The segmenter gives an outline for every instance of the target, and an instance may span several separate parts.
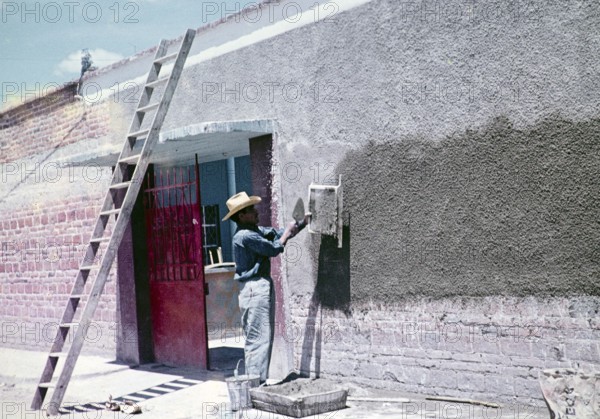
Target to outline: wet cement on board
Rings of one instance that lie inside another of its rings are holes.
[[[311,395],[327,393],[328,392],[342,390],[342,386],[326,379],[300,378],[294,378],[294,379],[283,383],[266,387],[262,389],[262,391],[296,398],[300,398]]]
[[[338,199],[334,189],[316,189],[311,191],[309,206],[309,211],[312,215],[311,222],[311,230],[319,232],[326,235],[335,236],[337,235],[338,216]]]

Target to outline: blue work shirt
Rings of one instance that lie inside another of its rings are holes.
[[[270,257],[274,257],[283,252],[285,246],[279,241],[284,232],[284,229],[276,229],[272,227],[262,227],[242,224],[238,226],[233,238],[233,249],[236,266],[235,280],[244,281],[254,278],[270,278]]]

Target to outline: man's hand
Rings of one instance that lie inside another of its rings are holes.
[[[306,213],[303,220],[299,222],[290,222],[287,226],[280,240],[281,243],[285,245],[286,241],[291,238],[298,234],[301,230],[305,228],[309,221],[312,215],[311,213]]]
[[[280,239],[281,244],[285,245],[285,244],[289,238],[291,238],[296,235],[298,231],[298,227],[296,223],[297,222],[289,222],[283,234]]]
[[[298,231],[300,231],[305,228],[310,221],[311,217],[312,217],[312,213],[308,212],[309,213],[306,213],[303,220],[299,222],[296,223],[298,227]]]

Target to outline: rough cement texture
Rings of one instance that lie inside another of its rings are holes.
[[[598,256],[600,193],[598,181],[600,174],[600,120],[575,122],[558,117],[550,117],[526,129],[516,129],[507,118],[499,118],[481,129],[468,131],[437,143],[418,138],[406,138],[396,142],[374,143],[348,154],[338,168],[345,179],[345,210],[353,216],[349,228],[352,237],[350,255],[353,300],[392,301],[401,296],[418,294],[436,297],[452,295],[600,295]]]
[[[309,212],[312,214],[311,219],[311,230],[326,235],[335,236],[337,232],[338,218],[338,202],[336,192],[332,189],[317,189],[311,192],[311,198],[309,202]]]
[[[316,282],[314,290],[315,304],[319,304],[327,308],[345,310],[350,309],[351,295],[351,281],[352,275],[351,271],[350,236],[350,232],[349,228],[345,227],[342,232],[343,236],[342,248],[338,247],[338,239],[330,235],[311,236],[312,242],[312,253],[318,255],[316,274]]]

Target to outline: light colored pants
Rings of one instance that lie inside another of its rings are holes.
[[[260,278],[255,280],[248,280],[240,284],[239,305],[242,315],[241,319],[245,341],[245,365],[247,374],[259,375],[261,382],[267,379],[273,339],[274,315],[275,302],[273,285],[271,278]]]

